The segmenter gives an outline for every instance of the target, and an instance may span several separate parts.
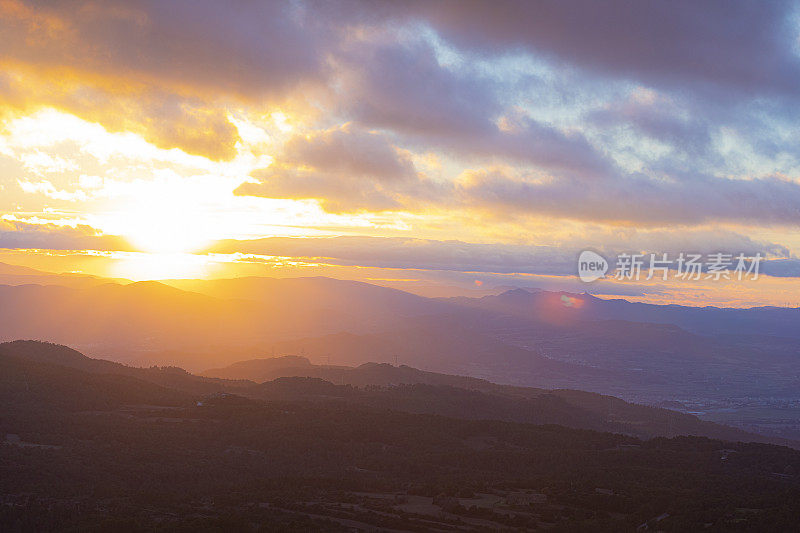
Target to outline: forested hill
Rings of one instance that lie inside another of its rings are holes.
[[[543,527],[565,530],[626,531],[649,524],[663,530],[788,530],[800,520],[800,452],[785,447],[692,437],[642,439],[617,433],[488,419],[508,408],[494,395],[458,387],[422,384],[363,389],[312,378],[281,378],[261,384],[236,382],[248,396],[221,392],[204,394],[168,387],[146,380],[150,374],[178,370],[141,371],[138,376],[77,369],[81,359],[69,351],[72,367],[10,355],[8,344],[0,347],[0,463],[0,531],[123,530],[251,531],[263,522],[280,531],[410,530],[445,531],[528,530]],[[579,412],[559,394],[546,393],[536,407],[569,421]],[[425,413],[425,404],[454,410],[452,417]],[[475,410],[471,420],[460,410],[467,406]],[[189,375],[177,383],[204,379]]]
[[[16,341],[0,344],[0,357],[5,357],[9,369],[5,377],[8,387],[19,387],[27,363],[39,372],[47,372],[53,382],[64,381],[57,390],[51,382],[43,391],[63,390],[64,403],[69,403],[72,379],[78,375],[82,381],[103,380],[112,399],[116,397],[113,381],[142,387],[155,386],[166,393],[179,394],[188,401],[195,401],[209,395],[226,393],[259,400],[328,403],[332,402],[382,411],[389,410],[442,415],[471,420],[486,419],[537,424],[557,424],[573,428],[616,432],[643,438],[662,436],[694,435],[733,441],[778,443],[796,446],[795,442],[749,433],[738,429],[701,420],[694,416],[669,410],[629,403],[615,397],[574,390],[550,390],[499,385],[480,379],[422,371],[406,366],[370,363],[355,367],[314,365],[302,357],[294,356],[246,361],[199,376],[174,367],[136,368],[105,360],[89,358],[65,346],[33,341]],[[133,403],[125,398],[116,398],[116,404]],[[83,391],[76,388],[75,395],[83,398]],[[29,387],[33,381],[26,378]]]

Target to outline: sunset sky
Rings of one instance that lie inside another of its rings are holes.
[[[317,2],[0,2],[0,262],[135,280],[190,277],[326,275],[416,288],[433,285],[471,287],[525,286],[590,292],[656,302],[727,305],[798,304],[800,292],[800,10],[791,2],[744,3],[677,1],[657,3],[609,2]],[[760,253],[768,258],[759,281],[601,281],[587,286],[576,279],[576,257],[587,247],[610,257],[622,252]]]

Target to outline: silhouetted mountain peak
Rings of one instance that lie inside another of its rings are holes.
[[[268,358],[263,358],[240,361],[223,368],[216,368],[207,370],[200,375],[228,379],[242,379],[241,376],[248,376],[248,378],[258,382],[265,381],[271,378],[273,373],[277,370],[290,368],[293,369],[303,369],[311,366],[310,360],[305,357],[294,355],[287,355],[283,356]]]
[[[275,380],[266,382],[260,385],[261,392],[270,395],[278,395],[283,398],[295,396],[309,397],[320,396],[326,397],[335,396],[342,397],[349,388],[336,385],[324,379],[313,377],[291,376],[275,378]]]
[[[360,365],[356,368],[367,370],[365,369],[383,369],[388,370],[396,368],[389,363],[366,362]]]
[[[66,366],[72,366],[92,360],[79,352],[69,347],[44,341],[34,340],[16,340],[11,342],[0,343],[0,354],[40,362],[44,362]]]
[[[38,270],[27,267],[17,265],[13,265],[5,263],[0,262],[0,274],[9,275],[36,275],[49,274]]]
[[[533,293],[529,290],[524,288],[514,288],[495,296],[498,298],[505,299],[513,299],[530,298]],[[490,298],[494,296],[490,296],[485,298]]]

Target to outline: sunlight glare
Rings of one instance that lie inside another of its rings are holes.
[[[207,277],[211,267],[207,256],[184,253],[129,253],[120,258],[112,268],[113,276],[136,281],[143,281],[169,279],[190,279]]]

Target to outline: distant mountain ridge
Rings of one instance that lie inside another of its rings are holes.
[[[48,272],[27,267],[0,262],[0,285],[57,285],[73,287],[85,287],[104,284],[111,282],[124,284],[131,281],[119,278],[108,278],[73,272],[63,273]]]
[[[799,452],[785,447],[748,442],[759,438],[709,423],[689,428],[697,419],[576,391],[555,391],[518,397],[442,385],[416,384],[360,388],[311,377],[285,377],[259,384],[248,382],[240,393],[193,394],[147,382],[150,372],[138,372],[139,377],[81,370],[56,362],[98,369],[98,363],[51,344],[26,341],[0,345],[0,447],[3,531],[30,530],[124,530],[249,531],[256,524],[283,531],[412,530],[462,531],[560,529],[627,531],[658,522],[667,509],[673,518],[667,529],[684,530],[718,529],[791,530],[797,519]],[[727,441],[702,437],[638,438],[655,430],[661,421],[671,424],[674,432],[717,433]],[[520,512],[536,516],[555,511],[546,521],[519,520]],[[391,365],[366,365],[393,380]],[[479,510],[474,502],[485,501],[492,509]],[[220,519],[203,520],[213,511]],[[662,412],[664,420],[646,418]],[[421,503],[429,512],[415,512]]]
[[[193,375],[180,368],[166,367],[138,368],[107,360],[90,358],[75,350],[66,346],[45,342],[25,340],[18,340],[10,342],[0,343],[0,356],[42,364],[63,367],[90,374],[103,375],[119,375],[190,394],[210,394],[225,391],[235,391],[251,386],[253,382],[240,382]]]
[[[171,280],[167,282],[113,283],[61,286],[56,274],[51,285],[0,285],[0,341],[30,337],[73,346],[88,355],[139,365],[171,365],[197,371],[269,354],[307,354],[314,362],[353,366],[368,362],[396,362],[428,371],[485,378],[495,382],[546,388],[571,388],[605,393],[644,403],[676,400],[779,397],[789,399],[797,397],[800,362],[795,355],[800,345],[800,314],[797,310],[772,308],[728,309],[660,306],[597,298],[591,295],[519,289],[481,298],[431,299],[367,283],[326,278],[242,278],[222,280]]]
[[[632,322],[672,324],[695,333],[707,335],[767,335],[800,338],[800,308],[785,308],[769,306],[746,308],[693,307],[689,306],[652,304],[632,302],[622,299],[602,299],[587,293],[552,292],[536,290],[514,289],[499,294],[475,298],[456,297],[445,300],[470,308],[488,310],[539,321],[569,320],[574,321],[619,320]]]
[[[107,361],[89,358],[67,347],[34,341],[17,341],[0,344],[0,358],[12,369],[25,363],[46,369],[49,376],[58,376],[58,368],[63,368],[67,376],[79,373],[82,382],[93,383],[91,376],[103,383],[118,376],[145,390],[154,385],[161,396],[172,390],[173,401],[211,394],[231,393],[250,398],[283,401],[329,401],[334,399],[372,409],[391,409],[416,413],[428,413],[468,419],[493,419],[540,424],[560,424],[576,428],[618,432],[643,437],[688,434],[727,439],[794,444],[785,440],[767,438],[729,427],[702,421],[693,416],[657,408],[631,404],[617,398],[575,390],[549,390],[499,385],[479,379],[426,372],[405,366],[369,363],[356,367],[330,367],[314,365],[300,357],[277,358],[269,363],[271,371],[267,381],[257,383],[263,375],[246,378],[243,372],[264,367],[266,360],[258,360],[255,365],[234,364],[235,379],[223,379],[211,376],[197,376],[176,368],[134,368]],[[21,381],[9,371],[5,379],[16,388]],[[67,380],[58,384],[61,390],[70,388]],[[225,373],[223,368],[208,374]],[[105,395],[114,400],[113,390]]]
[[[422,413],[432,413],[463,418],[489,418],[532,423],[552,423],[587,429],[620,432],[640,436],[687,434],[710,436],[732,440],[755,438],[769,442],[793,445],[792,441],[755,436],[734,428],[702,421],[696,417],[668,410],[629,403],[615,397],[577,390],[562,389],[556,390],[496,384],[486,380],[424,371],[404,365],[396,366],[385,363],[365,363],[356,367],[315,365],[297,355],[276,358],[242,361],[225,368],[206,371],[204,376],[264,382],[249,393],[262,398],[275,398],[276,387],[286,393],[286,379],[292,379],[302,387],[306,395],[315,390],[317,395],[327,400],[333,397],[383,407]],[[368,388],[377,386],[389,388],[384,393],[360,394],[348,387]],[[275,385],[276,380],[283,384],[279,387]],[[340,387],[331,387],[332,382]]]
[[[474,378],[425,372],[407,366],[367,363],[357,367],[333,367],[314,365],[302,357],[292,356],[242,362],[198,376],[177,368],[136,368],[100,359],[92,359],[68,347],[44,342],[19,340],[0,344],[0,365],[5,371],[0,383],[0,397],[27,399],[33,382],[34,400],[57,402],[64,398],[64,404],[86,409],[93,405],[122,405],[126,403],[148,403],[148,396],[171,405],[185,404],[207,395],[234,394],[249,398],[272,401],[339,402],[364,408],[433,414],[466,419],[490,419],[539,424],[559,424],[574,428],[617,432],[646,438],[662,435],[691,434],[725,439],[800,445],[784,440],[767,438],[729,427],[702,421],[693,416],[656,408],[630,404],[617,398],[573,390],[550,390],[500,385]],[[114,389],[121,386],[119,395]]]

